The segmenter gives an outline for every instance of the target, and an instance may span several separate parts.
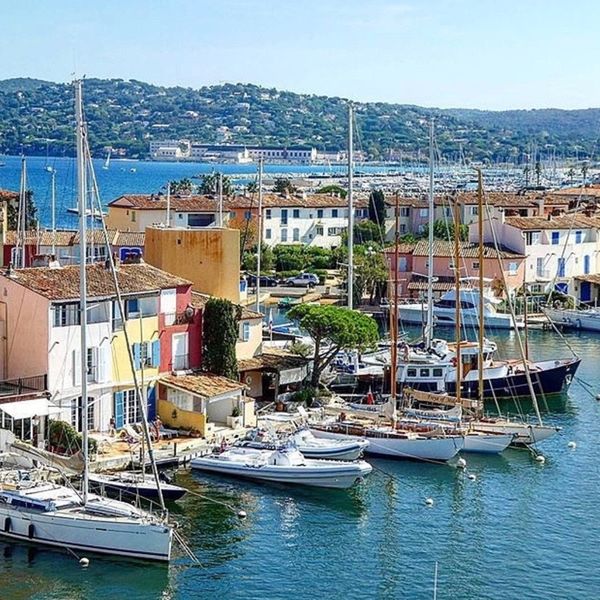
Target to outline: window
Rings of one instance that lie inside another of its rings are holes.
[[[135,211],[131,211],[131,221],[134,222],[136,221],[136,213]]]
[[[231,220],[236,218],[236,212],[234,211],[230,211],[229,215]]]
[[[248,221],[251,219],[251,211],[247,210],[244,213],[244,219]]]
[[[129,389],[122,392],[116,392],[113,397],[114,401],[114,414],[117,427],[120,427],[126,424],[133,424],[141,421],[142,417],[136,397],[135,389]]]
[[[508,264],[508,269],[509,275],[516,275],[517,273],[517,263],[513,262],[512,262]]]
[[[410,215],[410,207],[400,207],[399,216],[402,217],[409,217]]]
[[[113,331],[123,330],[123,319],[121,314],[119,305],[117,301],[112,301],[112,327]]]
[[[525,233],[526,244],[529,245],[534,245],[539,243],[540,233],[539,231],[529,231]]]
[[[422,217],[428,217],[428,208],[423,208],[419,209],[419,216]]]
[[[563,278],[561,277],[565,277],[565,271],[566,263],[565,258],[559,256],[558,261],[557,276]]]
[[[159,339],[154,341],[144,341],[140,343],[132,343],[132,351],[135,369],[138,370],[148,367],[159,367],[160,363],[160,343]]]
[[[583,266],[584,274],[589,274],[590,272],[590,256],[588,255],[584,255],[583,260]]]
[[[440,368],[434,368],[433,371],[433,377],[438,377],[438,378],[443,376],[443,370]]]
[[[553,231],[551,234],[551,241],[552,245],[558,245],[560,242],[560,232],[558,231]]]
[[[417,373],[416,369],[414,368],[408,368],[407,371],[407,377],[411,377],[412,378],[416,377]]]
[[[139,299],[137,298],[133,298],[125,301],[125,310],[127,319],[135,318],[139,317],[141,313]]]
[[[98,348],[92,347],[87,349],[87,382],[94,382],[98,380],[97,376],[98,362]]]
[[[286,209],[281,209],[281,224],[283,225],[287,225],[288,223],[288,210]]]
[[[407,225],[405,224],[400,224],[400,228],[399,230],[400,234],[404,234],[407,233]]]
[[[299,228],[294,228],[293,231],[293,241],[296,242],[300,241],[300,239]]]
[[[83,404],[82,397],[78,397],[71,401],[71,425],[79,432],[81,432],[83,428],[82,419]],[[88,396],[87,419],[87,426],[88,430],[94,429],[94,406],[95,408],[94,398]]]
[[[198,213],[196,214],[188,214],[187,221],[188,226],[193,228],[206,227],[212,225],[215,221],[215,214],[202,214]]]
[[[582,231],[576,231],[575,234],[575,243],[578,244],[582,243]]]
[[[78,325],[80,324],[79,311],[79,303],[73,303],[71,304],[67,304],[55,305],[53,309],[54,311],[54,316],[53,323],[54,327],[61,327]]]
[[[544,258],[539,256],[536,260],[536,274],[539,276],[543,276],[544,270]]]
[[[152,358],[152,342],[142,342],[140,345],[140,361],[142,367],[150,367],[154,366]]]
[[[292,217],[295,219],[301,218],[300,217],[300,210],[298,209],[293,209]]]
[[[423,377],[429,377],[430,372],[428,368],[421,368],[420,371],[420,376]]]
[[[480,266],[479,262],[478,261],[474,261],[473,263],[472,261],[472,269],[475,270],[479,270]]]
[[[406,257],[399,257],[398,267],[398,271],[401,272],[406,272],[407,270],[408,262]]]
[[[248,342],[250,338],[250,324],[248,321],[244,321],[241,323],[240,330],[240,340],[244,342]]]
[[[105,323],[109,321],[109,302],[99,302],[99,303],[92,305],[88,307],[87,317],[87,321],[89,324],[98,323]]]
[[[288,230],[286,229],[281,229],[281,242],[287,242],[287,238]]]
[[[337,236],[341,234],[342,228],[338,227],[329,227],[327,231],[328,231],[328,236]]]
[[[316,229],[316,235],[318,235],[322,236],[324,234],[324,230],[323,226],[317,226]]]
[[[323,213],[324,213],[323,209],[317,209],[317,217],[318,219],[322,219],[323,217]]]
[[[478,206],[472,206],[470,211],[472,216],[477,216],[478,214]]]
[[[148,296],[150,297],[133,298],[127,299],[125,303],[126,319],[130,319],[142,317],[154,316],[158,314],[158,296]]]
[[[174,334],[172,338],[172,361],[174,370],[187,369],[189,361],[188,358],[188,333],[181,333],[179,334]]]
[[[332,215],[331,213],[332,218],[337,218],[338,216],[338,209],[332,209]]]
[[[271,219],[272,217],[272,209],[268,208],[265,212],[265,219]]]
[[[265,239],[271,239],[272,237],[272,230],[269,228],[268,227],[265,231]]]

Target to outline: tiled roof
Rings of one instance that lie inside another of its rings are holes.
[[[535,230],[539,229],[556,230],[566,230],[576,228],[596,228],[600,227],[600,216],[588,216],[580,214],[570,214],[550,218],[544,217],[508,217],[504,220],[506,224],[521,230]]]
[[[399,254],[411,254],[414,256],[428,256],[429,250],[429,245],[428,240],[420,240],[414,243],[401,243],[399,246]],[[454,242],[443,240],[434,240],[433,249],[433,253],[435,257],[453,257],[455,253],[454,246]],[[459,250],[461,258],[479,258],[479,253],[478,243],[474,242],[461,241],[459,244]],[[500,258],[523,258],[525,257],[504,247],[500,247]],[[497,258],[497,253],[493,244],[484,244],[484,258]],[[385,249],[388,256],[392,256],[395,250],[393,246]]]
[[[1,189],[0,190],[0,201],[11,200],[17,199],[19,197],[19,193],[11,190]]]
[[[178,376],[174,375],[166,375],[160,378],[160,382],[170,387],[173,387],[202,397],[209,398],[228,392],[236,391],[248,388],[245,384],[225,377],[216,375],[209,373],[199,373],[195,374]]]
[[[55,232],[55,234],[48,230],[28,230],[25,239],[27,245],[52,246],[54,236],[56,246],[72,246],[79,243],[79,235],[77,231],[60,230]],[[135,232],[112,230],[108,230],[108,236],[112,246],[144,246],[145,236],[145,232]],[[93,244],[100,245],[104,244],[104,234],[100,229],[87,230],[86,240],[89,242],[93,240]],[[14,230],[8,230],[5,235],[5,245],[16,245],[17,241],[17,232]]]
[[[131,246],[144,247],[145,243],[145,232],[127,231],[118,231],[117,234],[116,241],[112,244],[119,247],[123,246]]]
[[[204,309],[206,303],[211,297],[211,296],[194,291],[192,291],[192,305],[196,308]],[[241,320],[256,319],[263,319],[263,314],[252,310],[244,306],[240,305],[241,311]]]
[[[600,184],[592,184],[585,187],[579,186],[575,187],[565,188],[554,190],[553,194],[568,196],[589,196],[600,197]]]
[[[143,210],[166,210],[167,206],[167,200],[165,195],[157,195],[139,194],[137,195],[124,195],[110,202],[108,206],[130,209]],[[170,204],[171,210],[179,212],[197,211],[202,212],[218,211],[218,202],[214,197],[199,195],[182,196],[172,195],[170,199]]]
[[[25,240],[26,245],[34,245],[51,246],[53,242],[53,236],[55,245],[60,246],[71,246],[75,231],[55,231],[55,238],[51,231],[43,230],[29,230],[26,231]],[[8,230],[5,234],[5,245],[16,245],[17,241],[17,232],[14,230]]]
[[[590,274],[586,275],[583,275],[575,276],[574,279],[587,282],[598,285],[600,285],[600,274]]]
[[[261,355],[248,359],[238,360],[238,369],[240,372],[252,370],[263,370],[280,371],[288,369],[299,368],[307,365],[309,359],[298,356],[282,350],[277,350],[273,348],[269,348],[268,350],[264,350]]]
[[[10,279],[53,301],[77,300],[80,296],[79,291],[79,266],[67,266],[57,269],[42,267],[13,270],[11,274],[2,276]],[[145,263],[121,265],[117,270],[117,278],[122,294],[127,295],[152,292],[181,286],[192,285],[189,281],[158,269]],[[90,299],[94,298],[111,297],[116,295],[111,272],[100,264],[87,266],[88,295]]]
[[[326,194],[291,195],[287,198],[280,195],[267,193],[263,195],[263,207],[266,208],[292,207],[297,208],[345,208],[349,205],[347,200],[339,197]],[[256,193],[254,196],[236,196],[228,199],[226,203],[227,207],[231,209],[242,208],[246,209],[258,207],[258,198]],[[354,197],[354,206],[357,208],[363,208],[368,206],[368,199],[364,198]]]

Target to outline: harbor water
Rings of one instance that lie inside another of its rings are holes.
[[[81,568],[76,557],[66,552],[0,542],[0,599],[189,599],[387,598],[432,599],[435,563],[438,567],[437,598],[447,600],[470,599],[595,599],[600,597],[600,444],[600,402],[594,398],[600,391],[600,336],[583,332],[568,335],[569,342],[583,361],[567,395],[540,401],[545,421],[562,427],[561,432],[538,448],[547,459],[542,465],[526,450],[509,450],[498,456],[467,455],[467,471],[448,466],[400,461],[374,460],[375,469],[364,483],[348,491],[299,488],[258,484],[182,471],[175,475],[176,482],[201,495],[189,495],[169,508],[201,564],[179,555],[169,567],[91,556],[89,568]],[[115,160],[116,169],[105,172],[104,197],[112,198],[122,193],[156,191],[167,179],[184,177],[202,171],[199,165],[159,165],[135,162],[136,172],[122,171]],[[570,353],[556,333],[534,330],[529,333],[532,359],[567,357]],[[519,356],[514,332],[495,332],[502,356]],[[0,171],[0,187],[18,188],[13,179],[7,181],[6,164]],[[43,183],[45,159],[40,158],[38,178]],[[239,520],[236,511],[245,510],[248,518]],[[30,177],[37,173],[31,164]]]

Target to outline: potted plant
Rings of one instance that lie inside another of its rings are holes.
[[[235,405],[233,408],[230,416],[227,417],[227,426],[233,429],[237,428],[241,426],[241,414],[239,406]]]

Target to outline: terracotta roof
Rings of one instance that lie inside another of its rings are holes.
[[[506,224],[521,230],[536,230],[540,229],[555,230],[565,230],[577,228],[596,228],[600,227],[600,216],[591,217],[580,214],[570,214],[550,218],[544,217],[508,217],[504,220]]]
[[[127,231],[118,231],[117,234],[116,241],[112,244],[115,246],[131,246],[144,247],[145,243],[145,232]]]
[[[78,300],[80,296],[79,291],[79,266],[68,266],[58,269],[44,267],[13,270],[11,275],[1,275],[53,301]],[[125,295],[153,292],[178,286],[192,285],[190,281],[178,277],[147,264],[146,263],[121,265],[116,272],[121,292]],[[116,295],[111,272],[102,265],[89,265],[87,269],[88,293],[90,298],[112,297]]]
[[[433,291],[448,291],[454,287],[454,282],[449,282],[437,281],[432,283],[432,287]],[[408,290],[413,291],[420,291],[428,289],[428,284],[426,280],[420,280],[418,281],[411,281],[408,285]]]
[[[211,296],[194,291],[192,291],[192,306],[202,309],[205,307],[206,303],[211,297]],[[245,306],[239,305],[242,311],[241,316],[241,320],[256,319],[263,319],[263,314],[250,309]]]
[[[145,236],[145,232],[135,232],[112,230],[108,230],[108,236],[112,246],[144,246]],[[26,245],[34,245],[51,246],[53,235],[51,231],[47,230],[30,230],[26,232]],[[62,246],[71,246],[79,243],[79,235],[77,231],[68,231],[60,230],[55,233],[55,245]],[[98,245],[104,244],[104,236],[102,230],[97,229],[87,231],[86,239]],[[5,245],[15,245],[17,241],[17,232],[14,230],[8,230],[5,235]]]
[[[34,245],[51,246],[53,242],[53,235],[51,231],[43,230],[29,230],[26,231],[25,240],[26,245]],[[55,231],[55,245],[60,246],[71,246],[75,231]],[[5,234],[5,244],[14,246],[17,242],[17,232],[14,230],[8,230]]]
[[[247,389],[246,385],[240,382],[221,376],[210,373],[199,373],[195,374],[178,376],[174,375],[165,375],[160,378],[160,382],[168,386],[189,392],[195,395],[207,398],[211,398],[224,393]]]
[[[420,240],[415,243],[408,243],[400,244],[399,249],[399,254],[411,254],[414,256],[428,256],[429,250],[429,245],[428,240]],[[455,253],[454,248],[454,242],[443,240],[434,240],[433,249],[433,253],[435,257],[453,257]],[[462,241],[458,243],[461,258],[478,258],[479,254],[478,243]],[[500,258],[524,258],[524,256],[505,247],[500,247]],[[484,258],[497,258],[498,255],[493,244],[484,244]],[[394,251],[394,246],[385,249],[388,256],[393,255]]]
[[[248,359],[238,360],[238,371],[261,370],[280,371],[290,369],[299,368],[307,365],[309,359],[280,350],[271,348],[264,350],[261,355]]]
[[[0,201],[13,200],[18,199],[19,197],[19,193],[11,190],[1,189],[0,190]]]
[[[564,188],[552,191],[555,195],[573,196],[587,196],[600,197],[600,184],[592,184],[585,187],[581,186],[577,186],[568,188]]]
[[[349,205],[347,200],[339,197],[326,194],[308,194],[303,196],[297,195],[293,195],[286,197],[276,194],[270,194],[268,193],[263,195],[263,208],[291,207],[296,208],[345,208]],[[231,209],[248,208],[257,208],[258,204],[258,198],[256,194],[255,196],[236,196],[228,199],[226,202],[227,207]],[[368,198],[354,197],[354,204],[356,208],[363,208],[368,206]]]
[[[167,206],[167,200],[165,195],[144,194],[146,195],[137,194],[139,195],[123,195],[112,201],[107,205],[110,207],[145,210],[166,210]],[[218,210],[218,202],[214,197],[198,195],[182,196],[172,195],[170,201],[170,206],[173,211],[184,212],[194,211],[205,212],[213,212]]]
[[[598,285],[600,285],[600,274],[590,274],[586,275],[583,275],[575,276],[574,279],[587,282]]]

